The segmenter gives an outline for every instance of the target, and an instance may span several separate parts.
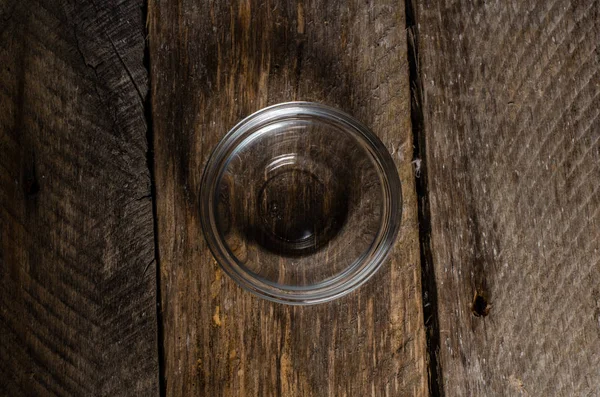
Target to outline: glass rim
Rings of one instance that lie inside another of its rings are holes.
[[[403,204],[400,179],[394,161],[383,143],[369,128],[343,111],[324,105],[312,102],[295,101],[276,104],[259,110],[240,121],[221,139],[213,150],[205,166],[201,182],[200,199],[200,218],[203,235],[212,254],[223,271],[244,289],[262,298],[275,302],[293,305],[308,305],[330,301],[352,292],[367,281],[381,266],[393,248],[400,227]],[[322,282],[306,286],[277,285],[261,278],[246,269],[231,252],[224,242],[218,229],[215,215],[219,184],[233,154],[248,144],[247,139],[256,134],[256,129],[272,122],[298,117],[315,118],[331,122],[345,132],[350,134],[363,146],[376,167],[382,183],[382,217],[377,235],[367,250],[338,274]]]

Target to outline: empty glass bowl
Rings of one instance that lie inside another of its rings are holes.
[[[364,126],[350,116],[336,109],[310,102],[289,102],[268,107],[249,116],[238,124],[222,139],[213,152],[205,169],[201,186],[201,223],[208,245],[223,270],[245,289],[269,300],[291,304],[313,304],[334,299],[350,292],[366,281],[379,268],[395,241],[401,218],[401,185],[393,160],[380,140]]]

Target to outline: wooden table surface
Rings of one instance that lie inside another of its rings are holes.
[[[316,1],[78,0],[0,0],[0,396],[427,396],[600,396],[600,124],[600,1],[578,1]],[[391,256],[376,275],[358,290],[331,303],[295,308],[265,301],[243,291],[220,270],[205,244],[199,221],[200,179],[209,154],[226,132],[245,116],[268,105],[291,100],[316,101],[343,109],[367,125],[381,138],[396,163],[403,189],[402,226]]]

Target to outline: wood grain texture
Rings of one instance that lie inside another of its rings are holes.
[[[427,389],[424,330],[422,318],[418,231],[412,161],[412,143],[404,5],[397,2],[309,2],[271,1],[201,2],[186,0],[178,2],[152,1],[149,8],[151,69],[161,293],[164,322],[165,385],[167,395],[225,395],[292,396],[296,395],[367,396],[426,395]],[[211,150],[230,128],[243,117],[267,105],[290,100],[312,100],[339,107],[365,123],[383,140],[395,159],[403,182],[404,206],[401,232],[392,256],[372,280],[352,294],[331,303],[308,307],[290,307],[263,301],[243,291],[220,271],[203,240],[199,218],[199,197],[201,173]]]
[[[143,65],[144,47],[144,21],[141,1],[30,1],[0,1],[0,396],[36,395],[92,396],[97,395],[156,395],[158,391],[153,223],[149,172],[146,159],[147,145],[144,106],[147,89],[147,72]]]
[[[593,1],[556,1],[426,1],[419,5],[418,24],[424,119],[432,228],[432,250],[438,289],[440,352],[444,392],[449,396],[494,395],[520,395],[591,396],[600,394],[600,312],[599,307],[600,253],[600,78],[599,71],[600,3]],[[482,296],[475,308],[472,304],[475,294]]]

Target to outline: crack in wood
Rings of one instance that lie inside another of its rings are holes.
[[[431,216],[429,204],[428,178],[427,169],[426,138],[424,128],[422,102],[422,85],[419,64],[418,35],[418,25],[416,11],[411,0],[406,0],[406,17],[408,52],[409,74],[411,93],[411,122],[413,133],[414,156],[416,187],[418,199],[418,209],[421,273],[423,308],[423,316],[425,323],[428,360],[428,379],[430,396],[437,397],[444,397],[443,380],[443,375],[439,360],[440,344],[440,337],[437,290],[431,243]]]

